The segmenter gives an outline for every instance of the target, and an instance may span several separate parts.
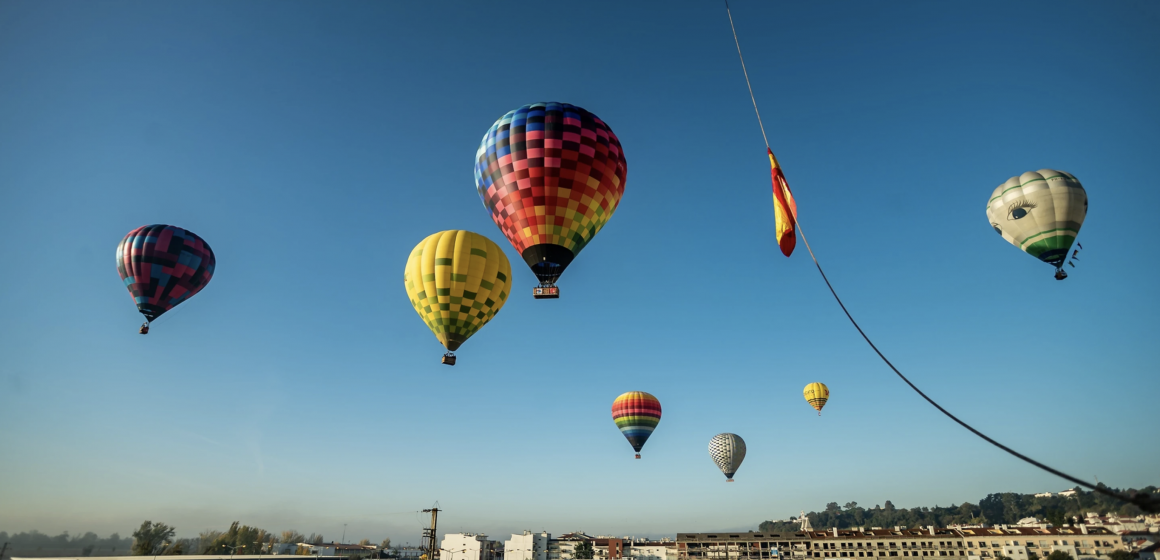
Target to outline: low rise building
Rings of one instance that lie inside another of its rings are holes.
[[[595,537],[590,536],[582,532],[573,532],[562,535],[558,538],[549,540],[548,556],[549,560],[573,560],[575,557],[576,547],[584,543],[594,543]]]
[[[440,560],[494,560],[497,555],[498,542],[487,539],[487,535],[471,533],[449,533],[444,535],[440,545],[441,553]]]
[[[626,549],[625,556],[634,560],[676,560],[676,543],[669,541],[642,541],[630,541]]]
[[[552,536],[546,532],[535,533],[525,530],[521,535],[513,534],[511,539],[504,542],[504,560],[548,560],[549,542]]]
[[[1028,560],[1045,557],[1054,551],[1063,551],[1076,560],[1104,556],[1115,550],[1126,550],[1126,545],[1118,536],[1105,528],[1084,526],[1058,528],[1005,526],[990,528],[938,528],[930,526],[923,528],[860,528],[844,530],[833,528],[827,531],[804,531],[780,533],[678,533],[675,560],[793,560],[859,558],[910,558],[926,560],[994,560],[1003,556],[1014,560]]]
[[[1099,527],[1089,528],[1085,526],[1053,528],[1001,526],[996,527],[965,529],[959,529],[970,557],[981,559],[996,558],[1003,556],[1017,560],[1029,559],[1033,553],[1036,557],[1044,557],[1057,550],[1065,552],[1077,560],[1087,557],[1096,557],[1107,554],[1114,550],[1125,548],[1111,532]]]
[[[808,533],[746,532],[723,532],[719,533],[678,533],[676,544],[676,560],[741,559],[751,559],[806,558],[811,551]]]

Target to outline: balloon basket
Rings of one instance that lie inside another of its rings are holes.
[[[1066,272],[1061,269],[1057,269],[1055,275],[1055,279],[1058,280],[1062,280],[1067,278],[1068,276]]]
[[[534,299],[558,299],[560,292],[559,288],[553,285],[554,286],[540,286],[533,288],[533,293]]]
[[[635,455],[635,459],[641,459],[641,455],[638,453],[636,454]]]
[[[456,357],[453,353],[449,352],[442,356],[441,363],[446,365],[453,366],[456,364]]]
[[[149,333],[149,331],[150,327],[148,322],[144,323],[143,323],[139,329],[139,334],[145,335]]]
[[[726,482],[734,482],[734,479],[731,478],[727,478]]]

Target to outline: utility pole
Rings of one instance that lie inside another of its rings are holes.
[[[423,548],[427,554],[427,560],[438,560],[438,546],[436,533],[437,525],[437,515],[440,510],[437,508],[425,509],[421,511],[424,513],[431,513],[431,525],[429,529],[423,529]]]

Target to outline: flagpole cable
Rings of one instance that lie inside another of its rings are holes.
[[[771,149],[762,121],[755,98],[739,43],[736,31],[727,0],[725,0],[725,4],[735,43],[751,99],[757,118],[767,149]]]
[[[1022,454],[1002,444],[981,432],[949,412],[922,391],[895,367],[877,347],[860,327],[846,307],[825,274],[804,233],[795,211],[792,216],[809,254],[829,290],[851,323],[867,343],[890,369],[920,396],[949,418],[985,441],[1030,464],[1064,479],[1108,496],[1135,504],[1147,510],[1155,511],[1160,507],[1160,503],[1151,499],[1148,495],[1134,496],[1125,496],[1107,489],[1099,487],[1073,476],[1069,475]],[[752,88],[727,0],[725,6],[745,78],[760,128],[768,150],[771,150]],[[783,198],[789,200],[783,184],[776,184],[782,190]]]

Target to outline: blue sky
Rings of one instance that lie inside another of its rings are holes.
[[[1017,462],[952,424],[911,392],[874,356],[835,305],[804,250],[784,259],[773,242],[768,165],[721,2],[621,3],[4,2],[0,5],[0,376],[0,530],[129,532],[144,519],[171,523],[183,537],[233,521],[338,536],[418,542],[420,522],[412,512],[440,501],[443,529],[503,533],[525,529],[635,535],[745,528],[838,501],[909,506],[975,502],[990,492],[1059,490],[1071,485]],[[932,397],[1000,441],[1077,476],[1126,487],[1157,484],[1156,414],[1149,398],[1160,388],[1154,229],[1160,196],[1152,166],[1160,143],[1160,11],[1154,3],[781,3],[735,0],[733,12],[770,139],[797,197],[803,228],[847,305],[887,355]],[[534,278],[488,217],[474,190],[471,164],[481,136],[505,111],[535,101],[564,101],[587,108],[609,123],[622,141],[630,168],[617,215],[563,275],[559,301],[533,301]],[[492,322],[463,346],[454,369],[438,364],[441,347],[410,307],[401,282],[406,255],[427,234],[446,229],[476,230],[504,246],[515,270],[514,296]],[[1070,171],[1084,183],[1091,201],[1080,265],[1065,282],[994,234],[983,212],[991,190],[1011,176],[1046,167]],[[219,264],[210,286],[138,336],[139,316],[114,270],[114,248],[125,232],[150,222],[180,225],[207,239]],[[611,401],[625,390],[648,390],[662,401],[665,416],[638,462],[608,416]],[[750,450],[734,484],[726,484],[705,450],[718,432],[740,433]],[[820,419],[800,396],[807,382],[825,381],[834,394]]]

